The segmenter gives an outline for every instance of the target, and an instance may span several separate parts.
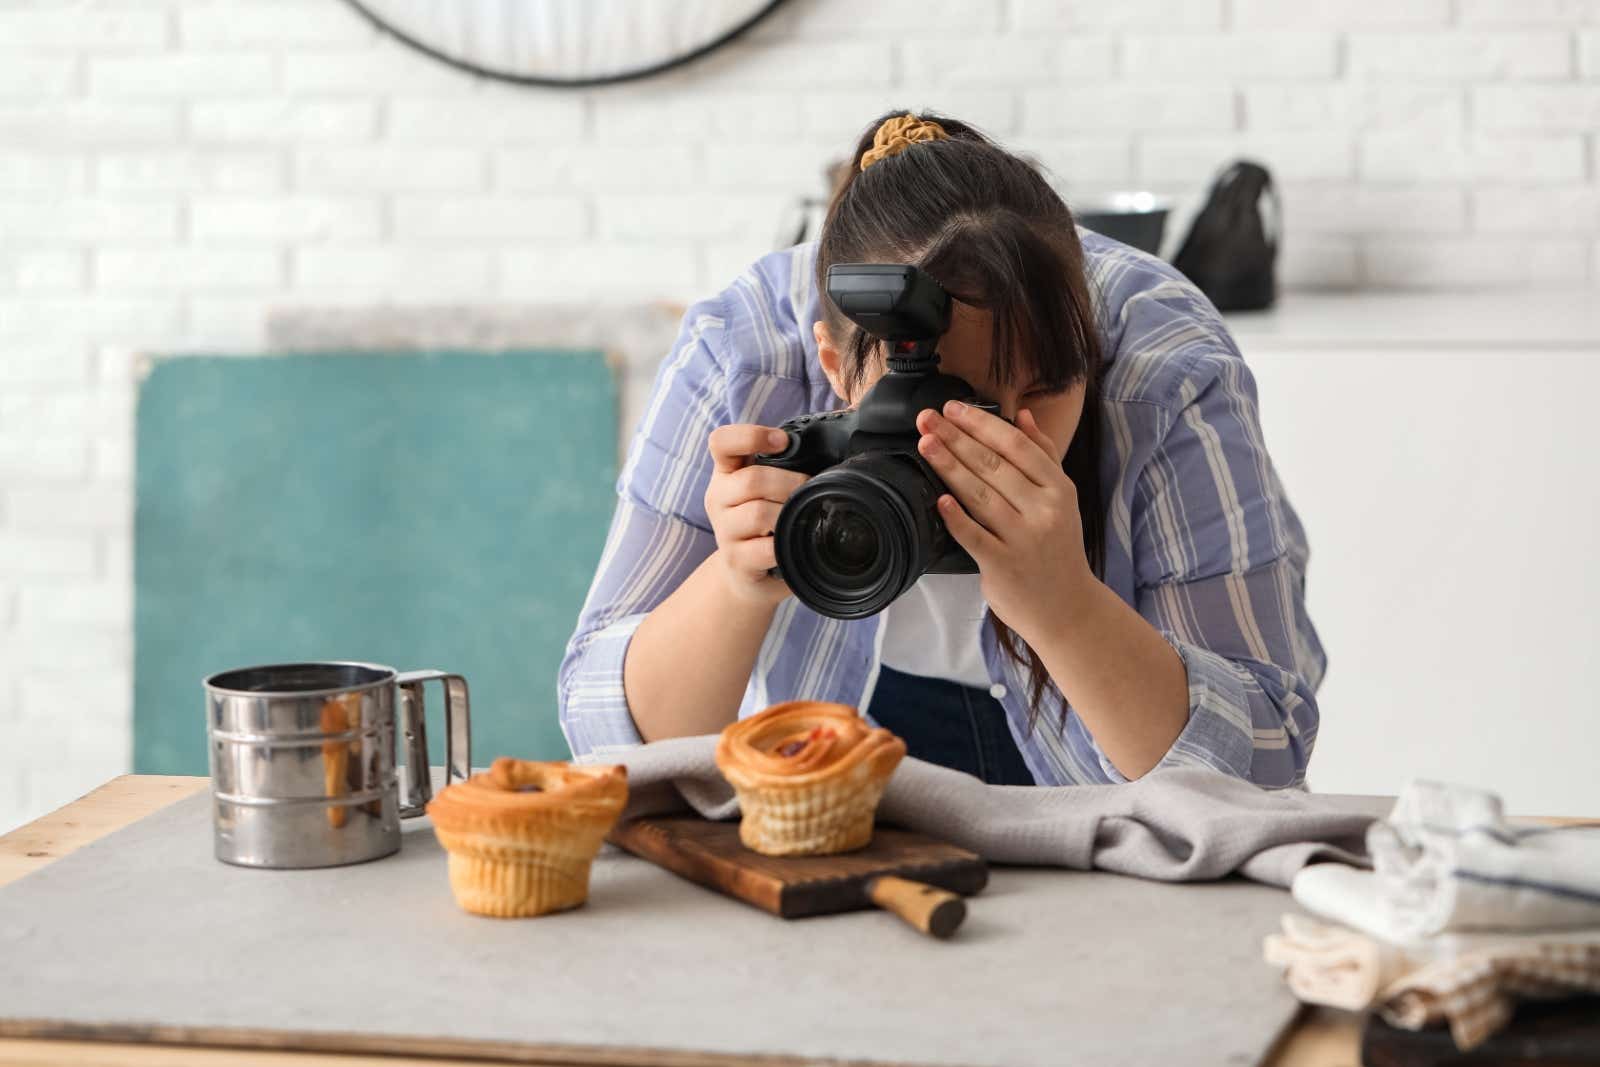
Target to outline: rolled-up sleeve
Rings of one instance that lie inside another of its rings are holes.
[[[559,721],[575,760],[593,759],[643,743],[628,706],[623,681],[623,665],[631,638],[647,614],[668,597],[716,547],[702,501],[713,469],[705,442],[712,429],[729,420],[725,372],[716,352],[723,322],[718,301],[705,301],[690,308],[672,352],[663,363],[617,482],[618,502],[597,570],[560,666],[557,691]]]
[[[1319,724],[1315,694],[1327,661],[1305,609],[1305,572],[1309,554],[1302,526],[1287,501],[1262,439],[1254,380],[1242,359],[1230,351],[1198,358],[1183,382],[1161,443],[1139,475],[1132,531],[1138,580],[1136,608],[1176,650],[1187,671],[1190,718],[1157,767],[1202,766],[1273,788],[1302,787]],[[1114,782],[1128,780],[1099,752],[1101,767]]]

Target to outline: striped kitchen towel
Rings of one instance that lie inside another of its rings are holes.
[[[1464,786],[1415,779],[1402,790],[1388,816],[1368,826],[1366,840],[1372,871],[1336,864],[1316,864],[1298,872],[1291,886],[1295,901],[1318,915],[1360,929],[1392,944],[1408,945],[1445,932],[1549,930],[1600,927],[1600,824],[1553,826],[1516,825],[1504,818],[1498,794]]]
[[[1600,994],[1600,943],[1541,942],[1481,949],[1450,959],[1436,961],[1398,980],[1385,991],[1377,1010],[1391,1025],[1414,1030],[1446,1020],[1457,1048],[1466,1052],[1480,1044],[1511,1020],[1516,1000],[1551,999],[1587,994]]]
[[[1510,1021],[1517,1001],[1600,994],[1600,929],[1546,934],[1494,935],[1445,935],[1403,949],[1347,927],[1296,914],[1284,914],[1281,932],[1266,937],[1263,950],[1267,961],[1281,966],[1291,991],[1302,1001],[1351,1011],[1374,1010],[1392,1025],[1412,1031],[1447,1023],[1456,1047],[1463,1052],[1476,1048]]]

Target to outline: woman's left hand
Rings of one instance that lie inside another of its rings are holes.
[[[956,541],[968,551],[979,566],[984,597],[997,617],[1032,645],[1088,602],[1087,592],[1095,580],[1085,554],[1076,487],[1061,467],[1054,443],[1039,428],[1030,410],[1020,410],[1015,426],[983,410],[951,401],[942,414],[929,409],[918,414],[919,451],[951,490],[938,499],[939,512]]]

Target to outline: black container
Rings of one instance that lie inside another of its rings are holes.
[[[1151,254],[1159,256],[1168,210],[1164,205],[1143,210],[1123,209],[1097,206],[1073,211],[1076,220],[1083,227]]]

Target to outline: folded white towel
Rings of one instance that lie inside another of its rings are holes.
[[[1370,825],[1365,836],[1374,869],[1370,872],[1338,864],[1317,864],[1297,872],[1291,887],[1294,898],[1306,909],[1399,945],[1412,945],[1444,932],[1545,930],[1600,926],[1600,826],[1517,826],[1505,820],[1498,795],[1464,786],[1419,780],[1407,784],[1387,818]]]

